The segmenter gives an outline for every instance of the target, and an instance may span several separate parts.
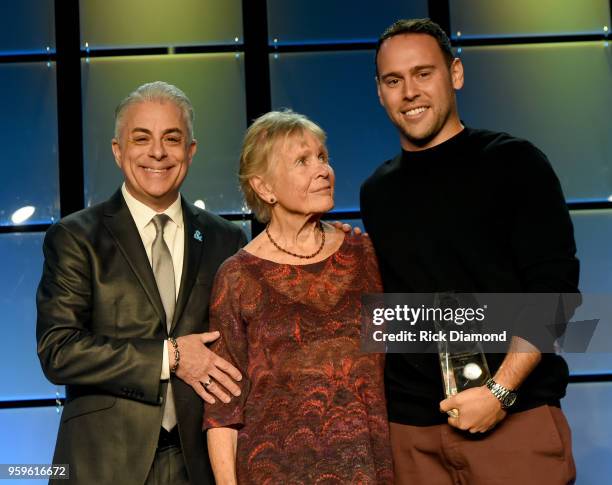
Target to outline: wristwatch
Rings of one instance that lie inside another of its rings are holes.
[[[490,377],[486,382],[486,386],[492,393],[500,402],[502,406],[502,409],[507,409],[512,406],[515,402],[517,397],[517,391],[510,390],[501,385],[497,383]]]

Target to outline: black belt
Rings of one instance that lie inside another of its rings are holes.
[[[178,426],[174,426],[174,427],[169,433],[165,428],[160,428],[160,432],[157,447],[158,449],[165,448],[172,446],[180,447],[180,441],[178,429]]]

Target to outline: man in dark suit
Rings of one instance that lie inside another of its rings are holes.
[[[44,242],[45,264],[37,296],[38,315],[37,328],[38,353],[44,373],[54,383],[66,386],[66,397],[53,462],[70,464],[70,484],[202,484],[213,483],[202,426],[203,402],[226,401],[240,392],[234,381],[241,379],[240,372],[205,346],[219,335],[207,332],[210,289],[218,266],[247,242],[243,232],[234,225],[185,201],[178,193],[197,148],[193,136],[193,107],[183,92],[168,83],[156,82],[140,86],[117,107],[112,149],[117,163],[124,175],[124,184],[108,201],[66,217],[49,229]]]

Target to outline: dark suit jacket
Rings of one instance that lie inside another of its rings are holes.
[[[66,399],[55,450],[54,463],[70,463],[71,484],[143,484],[153,461],[161,424],[165,386],[160,380],[164,339],[168,337],[164,310],[146,253],[137,229],[120,190],[109,201],[66,217],[49,229],[44,242],[45,263],[37,298],[38,315],[37,326],[38,353],[44,373],[55,384],[66,385]],[[244,232],[228,221],[183,202],[185,248],[181,284],[170,334],[175,337],[207,331],[210,292],[214,276],[220,264],[246,243]],[[182,447],[191,483],[197,484],[213,483],[202,426],[203,402],[190,386],[173,376],[174,393]],[[200,231],[202,242],[195,237],[196,231]]]

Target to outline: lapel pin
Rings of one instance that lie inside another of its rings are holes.
[[[194,239],[200,242],[202,242],[203,241],[203,237],[202,233],[198,230],[196,230],[193,235]]]

